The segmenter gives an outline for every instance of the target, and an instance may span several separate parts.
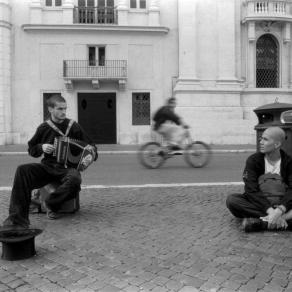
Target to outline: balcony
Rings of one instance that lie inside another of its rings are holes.
[[[254,0],[246,0],[246,9],[242,12],[244,13],[243,18],[243,22],[250,21],[259,21],[263,20],[274,21],[279,21],[292,22],[292,17],[290,9],[290,1],[286,0],[260,0],[262,1]]]
[[[103,60],[105,61],[97,60],[63,60],[63,76],[67,89],[73,89],[73,81],[88,80],[92,82],[92,86],[97,89],[100,87],[100,80],[113,81],[117,81],[120,89],[124,89],[126,83],[127,75],[127,60]]]
[[[74,7],[73,16],[73,23],[78,24],[118,24],[117,11],[114,7]]]

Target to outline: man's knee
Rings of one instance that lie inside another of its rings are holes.
[[[242,207],[240,203],[240,198],[238,198],[242,196],[242,194],[229,194],[226,200],[226,205],[229,210],[235,217],[242,218],[243,216],[241,210],[242,212]]]
[[[32,171],[32,164],[22,164],[18,166],[15,173],[16,176],[27,177]]]
[[[236,198],[238,194],[229,194],[227,197],[226,201],[226,205],[228,209],[229,209],[235,206],[237,201],[237,198]]]
[[[75,169],[70,169],[70,170],[67,175],[67,179],[69,180],[70,184],[74,185],[75,186],[80,186],[81,184],[81,176],[79,172]]]

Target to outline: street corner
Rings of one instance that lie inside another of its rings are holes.
[[[65,215],[57,220],[48,220],[44,214],[31,214],[31,224],[42,226],[43,232],[36,239],[37,255],[29,259],[20,261],[1,261],[0,276],[0,291],[167,291],[288,291],[291,279],[292,263],[289,232],[264,232],[247,234],[241,230],[239,221],[233,218],[225,206],[227,194],[241,191],[241,186],[210,186],[212,187],[143,188],[120,189],[116,188],[102,189],[84,189],[81,193],[81,208],[77,213]],[[7,211],[8,192],[1,196],[1,220]]]

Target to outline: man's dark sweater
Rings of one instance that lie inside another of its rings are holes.
[[[54,157],[52,153],[48,154],[43,152],[42,147],[43,144],[54,144],[55,137],[62,136],[57,132],[50,126],[49,126],[47,122],[43,122],[37,129],[36,132],[32,138],[28,142],[28,152],[31,156],[36,157],[40,157],[43,153],[44,157],[42,160],[43,163],[51,165],[56,163],[56,157]],[[90,138],[86,134],[82,128],[78,123],[74,122],[69,132],[68,137],[74,139],[80,140],[92,145],[95,147]],[[58,129],[59,128],[65,135],[70,120],[66,118],[61,124],[54,123]]]
[[[261,175],[265,173],[265,163],[264,159],[265,155],[262,153],[256,153],[247,158],[246,164],[243,175],[243,180],[245,184],[245,194],[250,202],[252,203],[264,212],[266,212],[269,207],[272,207],[269,201],[260,190],[258,180]],[[281,150],[281,164],[280,173],[284,183],[288,186],[287,190],[280,203],[280,204],[285,206],[288,211],[292,208],[292,160],[285,152]]]
[[[178,115],[177,116],[173,110],[171,110],[169,106],[163,106],[156,112],[153,118],[153,119],[155,123],[154,128],[154,130],[158,130],[161,124],[165,123],[167,121],[171,121],[178,125],[181,125],[180,118]]]

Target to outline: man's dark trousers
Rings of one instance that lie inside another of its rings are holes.
[[[25,226],[29,226],[29,208],[31,200],[31,190],[40,188],[54,181],[60,181],[61,185],[57,188],[55,192],[51,193],[49,197],[46,201],[47,205],[54,211],[58,211],[62,203],[75,197],[80,190],[81,180],[81,175],[76,169],[70,168],[63,168],[56,164],[48,165],[41,163],[31,163],[18,166],[16,171],[11,195],[10,199],[9,214],[8,218],[4,222],[4,224],[13,224]]]
[[[226,203],[227,207],[234,216],[238,218],[258,218],[267,216],[267,214],[256,206],[250,202],[245,194],[235,193],[237,194],[232,194],[227,197]],[[292,231],[292,220],[287,221],[288,225],[288,229]]]

